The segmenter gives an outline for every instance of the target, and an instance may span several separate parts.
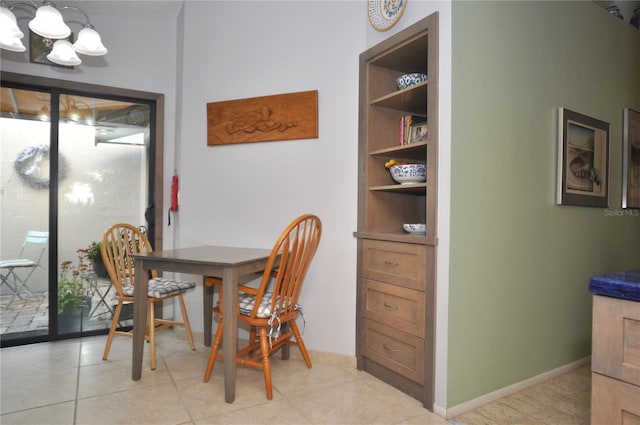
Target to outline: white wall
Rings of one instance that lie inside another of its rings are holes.
[[[184,68],[180,150],[181,204],[177,224],[176,246],[214,244],[271,248],[280,232],[292,219],[305,212],[317,213],[323,223],[323,234],[319,249],[309,272],[300,300],[306,316],[305,344],[312,350],[355,355],[356,242],[352,232],[356,230],[357,173],[358,55],[364,48],[362,25],[363,2],[311,2],[186,2],[184,10]],[[293,92],[318,89],[319,107],[319,138],[209,147],[206,143],[206,106],[208,102]],[[189,295],[187,300],[194,330],[202,331],[200,291]]]

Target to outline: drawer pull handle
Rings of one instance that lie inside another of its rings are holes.
[[[384,261],[385,266],[386,265],[390,265],[397,266],[400,264],[398,262],[386,261]]]
[[[386,344],[383,344],[383,347],[386,351],[391,352],[397,352],[400,350],[396,349],[395,349]]]
[[[398,306],[396,305],[390,304],[386,302],[383,303],[384,307],[396,310],[398,309]]]

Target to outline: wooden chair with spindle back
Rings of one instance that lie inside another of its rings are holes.
[[[251,329],[248,345],[238,350],[237,363],[241,365],[259,368],[263,370],[267,398],[272,400],[272,387],[270,355],[285,346],[294,345],[298,347],[308,368],[313,367],[296,321],[302,311],[298,301],[307,271],[316,252],[321,236],[322,225],[320,220],[316,215],[306,214],[295,219],[286,227],[277,240],[272,250],[258,287],[239,285],[239,309],[238,320],[249,325]],[[223,332],[223,308],[219,304],[212,311],[220,318],[204,375],[204,382],[209,381],[216,359],[224,359],[223,355],[218,353],[222,342]]]

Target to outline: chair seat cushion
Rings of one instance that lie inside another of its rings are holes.
[[[239,295],[239,309],[240,313],[246,315],[250,315],[253,310],[255,302],[256,297],[254,294],[244,293],[241,292]],[[271,305],[273,293],[269,292],[265,292],[258,308],[258,311],[256,317],[261,318],[268,318],[272,316]],[[295,310],[300,310],[300,306],[296,304]]]
[[[196,284],[194,282],[182,281],[178,281],[166,278],[154,278],[149,280],[147,297],[158,298],[165,297],[179,292],[183,292],[195,288]],[[123,286],[123,294],[126,296],[134,296],[134,286]]]
[[[253,310],[255,302],[256,296],[253,294],[243,293],[239,293],[239,307],[240,313],[246,315],[250,315]],[[259,306],[258,310],[257,317],[262,318],[267,318],[271,316],[271,303],[273,294],[270,292],[266,292],[263,297]]]
[[[7,260],[4,260],[0,261],[0,268],[17,267],[31,267],[35,265],[36,264],[33,260],[27,259],[11,259]]]

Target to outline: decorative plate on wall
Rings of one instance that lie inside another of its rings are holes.
[[[406,6],[407,0],[368,0],[368,14],[370,23],[376,30],[385,31],[393,27],[400,18]]]

